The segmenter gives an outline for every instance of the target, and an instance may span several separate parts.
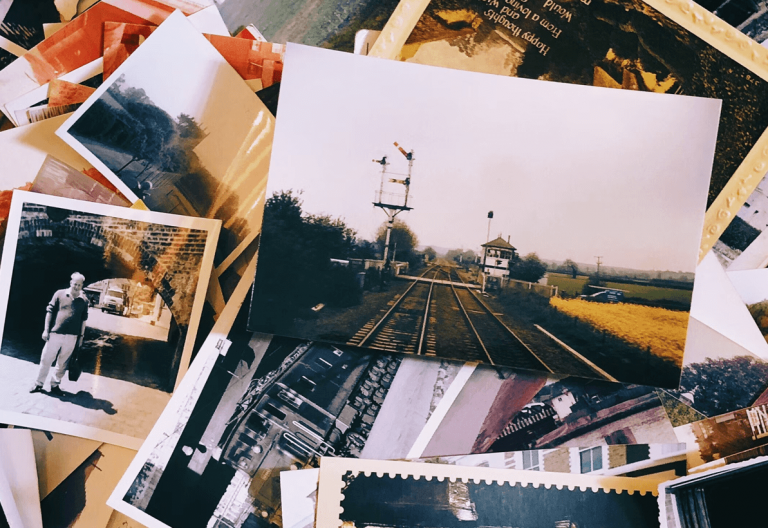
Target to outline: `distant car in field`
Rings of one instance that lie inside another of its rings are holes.
[[[596,293],[589,295],[581,295],[580,298],[584,300],[593,302],[616,303],[624,302],[624,293],[622,290],[612,289],[604,289]]]

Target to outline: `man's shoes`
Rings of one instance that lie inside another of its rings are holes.
[[[35,385],[28,391],[31,393],[40,393],[44,392],[43,389],[43,387],[39,385]]]
[[[63,396],[66,394],[57,386],[52,386],[49,392],[51,395],[58,396]]]

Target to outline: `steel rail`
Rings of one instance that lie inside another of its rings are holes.
[[[554,371],[540,358],[531,349],[528,345],[493,312],[477,294],[469,288],[466,288],[469,292],[482,308],[500,325],[513,337],[515,341],[524,347],[528,353],[536,359],[548,372],[553,373]],[[456,271],[457,278],[463,283],[465,282]]]
[[[385,321],[387,321],[397,308],[419,281],[413,281],[413,283],[402,293],[400,297],[393,305],[379,320],[360,341],[356,346],[364,346],[366,342],[370,339]],[[429,272],[436,268],[433,267],[428,269],[418,277],[424,277]]]
[[[423,318],[421,331],[418,345],[416,351],[417,355],[422,355],[422,349],[426,332],[429,314],[432,293],[434,286],[435,282],[431,282],[428,294]],[[435,274],[433,277],[433,281],[437,279],[438,274],[439,274],[441,270],[439,267],[435,270]]]

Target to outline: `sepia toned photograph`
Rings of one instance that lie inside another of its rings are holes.
[[[685,442],[688,446],[688,468],[703,467],[714,467],[728,463],[729,459],[738,458],[740,454],[750,453],[754,456],[768,454],[768,394],[764,394],[753,406],[718,416],[708,418],[678,427],[675,430],[680,442]]]
[[[88,437],[135,447],[135,440],[146,436],[189,364],[210,273],[218,228],[217,221],[185,218],[37,194],[14,191],[0,274],[5,299],[0,309],[3,324],[0,345],[0,372],[4,373],[0,391],[0,414],[6,422]]]
[[[575,528],[594,526],[609,527],[645,527],[657,525],[659,513],[655,488],[664,478],[650,476],[642,480],[623,477],[592,477],[580,475],[406,462],[370,461],[325,457],[321,463],[318,494],[317,528],[333,528],[343,523],[347,526],[432,527],[470,526],[531,528],[544,526]]]
[[[130,202],[117,191],[109,188],[84,173],[73,168],[52,156],[47,156],[34,181],[30,190],[37,193],[112,205],[124,207],[130,207]]]
[[[269,163],[274,118],[240,76],[187,19],[179,12],[168,17],[108,78],[56,133],[96,167],[131,201],[141,200],[150,210],[222,220],[222,228],[215,264],[218,274],[256,240],[261,223],[264,190]],[[196,90],[185,89],[190,86],[207,87]]]
[[[678,386],[718,119],[718,100],[592,88],[494,76],[378,60],[290,44],[281,89],[281,120],[276,132],[249,330],[392,352],[400,352],[664,387]],[[310,82],[320,74],[330,79],[320,90]]]

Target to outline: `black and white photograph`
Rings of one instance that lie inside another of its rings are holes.
[[[202,348],[191,370],[110,499],[109,505],[151,527],[248,527],[258,518],[282,526],[282,511],[279,484],[280,471],[318,466],[320,455],[372,458],[405,458],[435,409],[457,378],[462,364],[431,358],[364,353],[358,349],[233,330],[227,336],[226,345],[216,344]]]
[[[281,121],[276,130],[249,330],[388,351],[409,353],[665,387],[678,386],[719,114],[718,100],[539,82],[379,60],[291,44],[287,49],[281,92]],[[320,75],[328,80],[318,89],[310,81]]]
[[[189,364],[210,274],[219,225],[219,221],[180,217],[30,193],[14,191],[0,274],[0,287],[7,293],[0,308],[0,318],[3,322],[0,346],[0,415],[6,422],[103,440],[134,448],[148,433]]]
[[[321,464],[316,528],[333,528],[341,525],[360,528],[372,526],[407,527],[450,527],[467,526],[532,528],[546,526],[576,528],[595,526],[622,528],[655,526],[658,522],[658,508],[655,488],[661,481],[659,477],[637,479],[622,477],[593,477],[579,475],[405,462],[352,460],[326,457]]]
[[[768,251],[766,247],[765,236],[760,236],[768,227],[768,178],[763,178],[746,200],[733,219],[713,247],[713,252],[717,257],[724,269],[734,271],[764,267],[768,261]]]
[[[56,133],[100,171],[131,201],[141,200],[150,210],[222,220],[222,229],[215,262],[218,275],[256,240],[262,219],[263,196],[269,165],[274,118],[245,82],[208,41],[179,11],[168,17],[158,28],[60,128]]]
[[[763,483],[768,473],[768,457],[763,456],[757,458],[671,480],[660,485],[658,501],[661,512],[660,521],[661,528],[695,528],[701,526],[707,526],[713,528],[728,528],[732,526],[746,526],[758,522],[765,515],[762,506],[763,496],[761,492]]]

